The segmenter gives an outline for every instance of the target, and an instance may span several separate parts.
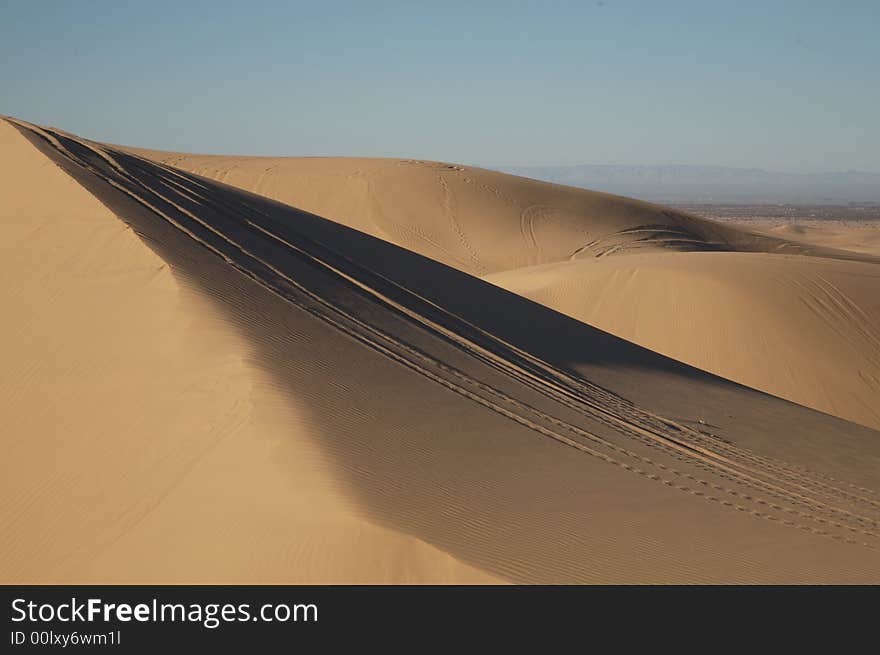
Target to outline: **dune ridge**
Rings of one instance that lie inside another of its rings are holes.
[[[177,487],[192,495],[172,494],[100,552],[82,555],[75,571],[84,578],[97,575],[185,579],[194,563],[172,552],[199,553],[207,544],[222,543],[224,557],[204,560],[196,570],[205,578],[257,577],[247,558],[271,561],[259,574],[320,577],[328,572],[286,547],[292,521],[317,539],[328,533],[324,511],[256,484],[269,468],[279,492],[300,474],[290,464],[305,452],[327,460],[317,468],[365,531],[377,532],[375,548],[354,547],[363,577],[381,577],[404,554],[409,580],[426,580],[434,560],[450,580],[471,576],[522,582],[867,581],[877,580],[880,448],[877,432],[743,387],[640,347],[424,256],[307,212],[127,151],[18,121],[13,124],[47,160],[54,162],[140,236],[180,284],[212,309],[186,302],[186,315],[210,316],[251,347],[244,359],[282,411],[297,407],[307,418],[251,413],[227,458],[202,457]],[[174,531],[232,475],[239,508],[250,518],[244,529],[226,524],[228,495],[179,540]],[[38,518],[11,533],[22,543],[35,542],[58,498],[37,495]],[[26,465],[37,456],[18,453],[19,488],[36,490],[50,473]],[[120,562],[121,553],[144,547],[168,555],[139,570]],[[269,425],[284,456],[246,459]],[[196,398],[176,405],[182,414],[203,421],[224,412]],[[324,499],[325,487],[308,479],[286,491]],[[195,426],[193,434],[165,425],[171,442],[206,434]],[[74,547],[69,525],[55,534],[58,550]],[[36,569],[54,556],[37,553],[16,563]],[[72,434],[87,433],[90,419],[80,414],[69,427]],[[139,459],[124,451],[112,463],[123,472]],[[225,372],[199,362],[197,370],[210,370],[206,385],[226,378]],[[41,300],[21,314],[39,317],[48,310]],[[155,370],[133,370],[132,379],[154,381]],[[165,343],[158,350],[177,356],[186,344]],[[422,545],[396,552],[384,541]],[[143,297],[144,289],[129,284],[132,303]],[[252,534],[275,534],[277,539],[250,541]],[[95,492],[95,480],[79,480],[81,488]],[[218,345],[219,352],[237,351],[228,341]],[[124,442],[137,451],[143,443],[136,438]],[[29,173],[42,183],[45,167]],[[69,509],[93,516],[91,507]],[[55,566],[56,577],[73,571]],[[82,458],[95,453],[84,444]],[[8,512],[23,506],[17,497]]]
[[[340,158],[285,158],[196,155],[126,148],[130,152],[251,191],[339,222],[487,280],[599,328],[696,367],[777,396],[872,428],[880,428],[880,285],[875,272],[878,256],[794,241],[791,231],[771,235],[713,221],[640,201],[453,164],[407,160]],[[746,258],[736,253],[761,253]]]
[[[532,265],[658,249],[713,251],[750,251],[807,254],[824,257],[860,258],[852,253],[747,230],[634,199],[520,177],[479,168],[433,161],[334,157],[262,157],[202,155],[120,147],[120,149],[289,204],[375,236],[474,275],[484,275]]]
[[[256,583],[483,583],[501,580],[467,566],[415,538],[382,528],[364,517],[341,490],[326,457],[308,434],[315,431],[309,409],[283,392],[253,361],[253,347],[210,300],[144,244],[123,221],[41,153],[6,121],[0,121],[0,167],[4,313],[16,319],[4,331],[0,402],[4,440],[0,505],[0,579],[5,583]],[[279,342],[285,343],[283,326],[276,326]]]

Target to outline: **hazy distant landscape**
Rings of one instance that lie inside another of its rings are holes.
[[[794,204],[784,203],[762,204],[739,203],[722,204],[679,201],[667,203],[673,207],[708,218],[719,220],[791,222],[825,222],[832,221],[855,222],[871,222],[880,221],[880,203],[814,204]]]
[[[880,204],[880,173],[854,171],[815,173],[795,173],[717,166],[679,165],[653,166],[629,165],[575,165],[571,166],[534,166],[498,167],[500,171],[551,182],[635,197],[653,202],[668,203],[694,202],[716,204],[734,203],[739,204],[787,203],[791,204],[846,205],[853,203]]]

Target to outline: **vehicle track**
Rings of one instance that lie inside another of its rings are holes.
[[[18,127],[43,140],[70,163],[79,166],[177,228],[245,274],[293,304],[363,344],[451,390],[545,436],[645,478],[760,518],[869,548],[879,549],[880,496],[877,492],[757,454],[645,410],[610,391],[553,366],[450,313],[413,290],[368,269],[298,229],[297,219],[310,215],[137,156],[51,130],[13,120]]]

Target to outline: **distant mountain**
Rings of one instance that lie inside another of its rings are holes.
[[[805,174],[715,166],[681,165],[650,166],[590,165],[527,167],[504,167],[496,170],[547,181],[661,202],[836,204],[855,202],[880,202],[880,173],[852,171]]]

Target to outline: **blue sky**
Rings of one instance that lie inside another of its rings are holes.
[[[0,113],[62,128],[99,140],[175,150],[251,154],[401,156],[490,165],[643,164],[711,164],[797,171],[880,170],[880,1],[840,2],[606,0],[602,2],[454,2],[225,2],[107,1],[57,2],[0,0]]]

